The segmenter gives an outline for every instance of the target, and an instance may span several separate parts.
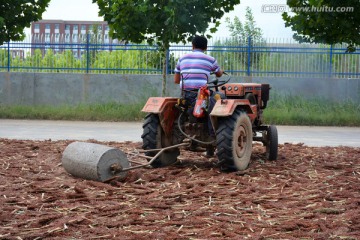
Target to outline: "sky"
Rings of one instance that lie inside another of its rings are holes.
[[[257,26],[261,28],[263,32],[263,36],[267,38],[292,38],[292,32],[290,28],[285,28],[284,21],[282,20],[281,13],[266,13],[267,9],[272,5],[282,6],[286,4],[286,0],[240,0],[241,3],[235,7],[234,11],[226,14],[221,20],[221,24],[217,33],[212,36],[217,37],[225,37],[229,36],[229,32],[227,29],[227,25],[224,18],[229,17],[232,21],[236,15],[243,22],[245,19],[245,10],[248,5],[252,10]],[[43,14],[42,19],[78,20],[99,21],[103,21],[103,18],[98,16],[98,7],[96,3],[92,3],[92,0],[51,0],[47,9]]]

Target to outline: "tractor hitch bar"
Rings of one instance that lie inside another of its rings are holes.
[[[136,152],[133,152],[127,153],[133,155],[132,157],[139,156],[137,157],[142,157],[150,160],[146,163],[145,164],[141,163],[131,160],[128,161],[132,163],[138,164],[138,165],[125,168],[121,168],[123,167],[121,165],[116,163],[111,165],[110,167],[110,171],[112,171],[114,175],[115,174],[122,172],[126,172],[132,170],[149,166],[157,159],[160,154],[167,150],[184,146],[188,146],[191,142],[184,142],[182,143],[162,148],[156,149],[140,150]],[[119,176],[115,176],[102,181],[105,183],[111,182],[111,181],[116,179],[120,177]],[[141,153],[147,153],[149,152],[158,152],[154,155],[156,156],[150,157],[145,155],[141,155]]]

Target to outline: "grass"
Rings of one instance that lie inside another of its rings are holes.
[[[345,102],[335,102],[322,99],[307,99],[296,96],[280,96],[275,94],[270,100],[268,104],[268,108],[264,110],[264,116],[265,122],[269,124],[286,125],[302,125],[325,126],[360,126],[360,104],[349,101]]]
[[[301,125],[324,126],[360,126],[360,104],[352,102],[330,102],[323,99],[313,99],[311,100],[300,97],[292,96],[282,96],[273,94],[268,104],[268,106],[264,111],[264,119],[266,124],[285,125]],[[146,101],[134,104],[129,104],[109,103],[88,105],[82,104],[75,106],[60,106],[56,107],[52,106],[4,106],[0,105],[0,118],[15,119],[38,119],[61,120],[99,121],[141,121],[145,115],[141,110]]]
[[[140,111],[145,103],[129,104],[130,105],[115,103],[105,103],[103,104],[94,104],[90,105],[82,104],[74,106],[23,106],[0,106],[0,118],[13,119],[35,119],[58,120],[69,120],[92,121],[140,121],[146,115]]]

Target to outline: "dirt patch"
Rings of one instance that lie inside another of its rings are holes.
[[[61,165],[61,155],[65,148],[72,141],[27,141],[0,139],[0,239],[198,239],[360,239],[360,148],[340,147],[310,147],[287,144],[279,146],[279,161],[266,161],[262,146],[255,145],[249,169],[243,172],[224,173],[219,171],[215,158],[206,159],[201,153],[182,151],[179,163],[165,168],[157,169],[139,169],[131,171],[124,181],[107,184],[75,178],[68,174]],[[140,143],[124,142],[102,142],[101,144],[117,147],[127,152],[140,147]]]

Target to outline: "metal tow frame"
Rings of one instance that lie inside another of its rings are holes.
[[[131,167],[125,168],[121,168],[123,167],[118,165],[120,164],[114,164],[110,166],[110,170],[111,170],[113,174],[115,174],[132,170],[149,166],[153,163],[160,154],[167,150],[183,146],[187,146],[191,143],[189,142],[185,142],[178,144],[158,149],[139,150],[137,153],[134,153],[134,156],[144,157],[145,158],[150,159],[147,163],[143,164],[138,162],[132,161],[128,161],[134,163],[139,164],[139,165]],[[145,155],[141,155],[140,153],[154,152],[159,151],[153,157],[149,157]],[[109,182],[118,178],[119,178],[119,176],[115,176],[110,178],[103,181],[104,183]]]

